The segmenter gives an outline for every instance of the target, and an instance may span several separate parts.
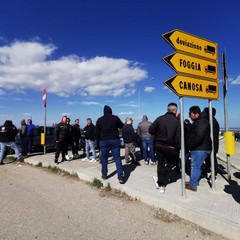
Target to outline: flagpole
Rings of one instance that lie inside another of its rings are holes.
[[[228,80],[226,68],[226,53],[224,48],[224,51],[222,55],[222,59],[223,83],[223,90],[224,108],[224,116],[225,128],[225,132],[228,132],[228,118],[227,101],[227,86]],[[226,153],[227,167],[228,179],[230,182],[231,178],[231,168],[230,155]]]

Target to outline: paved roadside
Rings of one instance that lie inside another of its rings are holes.
[[[131,165],[124,165],[124,170],[127,181],[123,186],[118,183],[114,162],[110,158],[109,167],[109,173],[110,177],[103,184],[110,183],[112,188],[115,188],[125,192],[132,197],[137,199],[151,206],[164,209],[171,213],[175,214],[198,225],[230,239],[240,239],[240,186],[236,180],[230,186],[226,179],[226,175],[219,175],[215,191],[211,190],[208,182],[201,180],[197,192],[193,192],[186,190],[186,198],[181,197],[181,180],[179,175],[177,178],[175,173],[169,174],[169,184],[167,185],[165,194],[162,194],[156,189],[151,176],[156,175],[156,166],[144,165],[141,160],[141,166]],[[29,157],[24,161],[36,165],[40,162],[45,166],[51,165],[56,166],[67,171],[77,173],[80,179],[87,181],[91,181],[95,178],[101,179],[101,165],[97,163],[84,162],[79,159],[57,165],[54,164],[54,153],[50,153],[46,155],[37,155]],[[120,156],[124,156],[124,151],[123,149]],[[237,177],[239,172],[235,172]],[[219,155],[222,153],[219,150]]]

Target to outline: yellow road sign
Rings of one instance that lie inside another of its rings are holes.
[[[179,73],[181,73],[189,75],[193,75],[198,77],[209,78],[213,80],[217,80],[218,78],[218,66],[216,62],[205,60],[188,55],[182,53],[176,52],[162,59],[173,69],[173,70]]]
[[[210,81],[209,80],[197,79],[193,77],[184,76],[180,75],[175,75],[175,76],[165,81],[164,83],[167,87],[173,91],[179,96],[202,98],[216,100],[220,97],[219,96],[218,82]]]
[[[192,54],[206,58],[214,60],[217,60],[218,53],[217,50],[217,43],[201,38],[185,32],[176,29],[176,30],[171,31],[162,35],[162,36],[174,49]]]

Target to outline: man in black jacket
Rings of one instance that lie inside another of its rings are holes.
[[[76,118],[75,123],[73,126],[73,131],[74,145],[75,153],[74,157],[78,157],[79,156],[78,152],[79,148],[79,142],[81,138],[81,132],[79,123],[79,119],[77,119]]]
[[[213,144],[214,150],[214,165],[215,179],[217,176],[218,168],[217,155],[219,148],[219,135],[220,127],[218,122],[216,118],[215,117],[216,113],[216,109],[214,108],[212,108],[213,122]],[[208,155],[206,159],[205,158],[206,167],[205,172],[203,173],[209,181],[211,178],[210,174],[211,172],[211,155]],[[209,108],[207,107],[203,109],[202,116],[208,120],[209,122]]]
[[[91,118],[88,118],[87,120],[87,124],[84,129],[85,140],[85,144],[86,158],[84,159],[83,160],[91,162],[95,162],[97,161],[96,158],[95,144],[96,136],[96,130],[95,126],[92,122]],[[89,152],[89,147],[91,150],[93,155],[91,160],[88,158],[90,157]]]
[[[189,110],[189,116],[193,122],[193,123],[188,133],[187,146],[190,150],[191,154],[191,174],[190,181],[186,183],[186,189],[192,190],[193,191],[197,191],[197,188],[201,174],[201,168],[204,161],[208,155],[210,155],[212,148],[212,142],[210,136],[210,128],[209,121],[204,118],[201,114],[201,109],[197,106],[192,106]]]
[[[160,193],[165,193],[165,184],[164,179],[168,174],[173,167],[176,166],[179,159],[180,141],[181,141],[180,134],[180,120],[176,117],[177,111],[177,103],[169,103],[168,106],[167,113],[157,118],[149,128],[149,133],[155,136],[155,141],[156,159],[158,162],[157,171],[158,179],[157,183],[160,189]]]
[[[125,121],[125,124],[122,131],[122,136],[124,141],[125,149],[125,163],[127,164],[131,162],[130,160],[129,162],[129,155],[131,155],[132,159],[132,163],[138,164],[135,153],[135,147],[134,143],[137,141],[137,137],[133,127],[132,124],[133,121],[132,118],[127,117]]]
[[[107,179],[108,167],[107,168],[109,151],[111,151],[112,154],[116,165],[119,182],[119,183],[123,184],[124,182],[124,176],[121,159],[120,156],[120,146],[119,129],[122,129],[124,125],[120,119],[116,116],[112,114],[112,110],[108,105],[104,106],[104,115],[97,120],[96,126],[97,140],[99,140],[99,143],[102,156],[101,155],[102,173],[102,177],[104,180]]]
[[[67,140],[67,126],[66,122],[67,118],[66,116],[63,116],[60,123],[56,125],[55,129],[54,138],[55,136],[56,150],[54,163],[58,164],[58,159],[61,151],[62,155],[62,161],[64,161],[66,160],[65,156],[68,145]]]
[[[0,127],[0,145],[1,149],[0,154],[0,165],[3,165],[3,161],[6,147],[9,147],[14,150],[18,161],[22,160],[21,159],[21,154],[15,141],[15,138],[18,133],[18,131],[15,125],[14,126],[11,120],[6,120],[3,126]]]

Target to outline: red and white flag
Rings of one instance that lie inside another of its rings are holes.
[[[46,101],[47,95],[46,88],[43,89],[42,100],[43,106],[46,107]]]

